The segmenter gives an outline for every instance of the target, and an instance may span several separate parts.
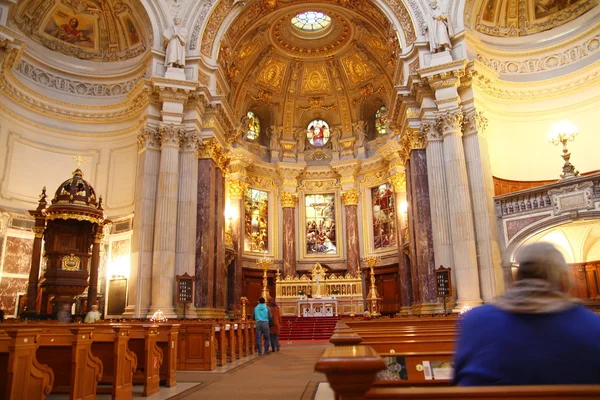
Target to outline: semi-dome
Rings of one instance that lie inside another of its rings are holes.
[[[27,37],[49,49],[76,58],[95,61],[121,61],[133,58],[143,53],[147,49],[152,33],[148,30],[151,25],[145,12],[139,2],[124,0],[108,0],[102,1],[90,0],[55,1],[39,0],[28,0],[21,2],[15,13],[12,21]]]

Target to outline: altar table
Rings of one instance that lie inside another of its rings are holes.
[[[302,299],[297,299],[297,307],[298,317],[315,317],[338,316],[338,306],[337,299],[330,297],[323,297],[318,299],[314,298]]]

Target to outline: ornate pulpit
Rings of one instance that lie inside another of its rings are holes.
[[[107,222],[103,210],[101,197],[97,200],[95,192],[91,185],[83,179],[83,172],[78,167],[73,173],[73,177],[62,183],[57,189],[50,206],[46,208],[46,194],[44,189],[37,209],[29,212],[36,218],[34,248],[28,290],[27,311],[23,317],[32,317],[32,310],[37,310],[42,315],[51,314],[65,304],[70,306],[75,302],[75,297],[83,293],[88,287],[88,309],[96,303],[100,246],[104,226]],[[46,263],[38,283],[40,264],[40,254],[42,239],[44,243],[43,259]],[[42,292],[40,309],[36,307],[38,285]]]

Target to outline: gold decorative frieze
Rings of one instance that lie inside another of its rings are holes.
[[[100,225],[104,223],[104,218],[97,216],[80,214],[72,213],[54,213],[46,215],[46,220],[52,220],[61,219],[66,220],[71,219],[79,221],[86,221],[90,222],[94,224],[98,224]]]
[[[344,205],[348,206],[351,205],[357,205],[359,200],[360,194],[359,190],[354,189],[350,189],[352,190],[347,190],[342,192],[341,195],[342,200]]]
[[[258,70],[258,75],[257,82],[258,82],[268,87],[273,89],[278,92],[281,92],[282,83],[285,76],[287,66],[286,62],[280,59],[276,58],[270,58],[264,61]]]
[[[397,193],[406,192],[406,175],[403,173],[398,173],[389,177],[389,181],[392,185],[394,187],[394,191]]]
[[[213,138],[213,139],[204,140],[202,144],[199,147],[197,154],[198,158],[203,159],[212,159],[220,170],[225,172],[229,162],[229,158],[221,145]]]
[[[366,61],[364,61],[359,53],[353,53],[340,59],[340,60],[347,78],[350,83],[351,87],[356,87],[368,80],[375,78],[375,75],[372,69]]]
[[[309,181],[308,180],[302,181],[301,185],[299,186],[299,190],[314,192],[325,191],[331,191],[340,187],[336,179],[330,179],[329,180]]]
[[[304,68],[302,76],[302,82],[301,91],[303,95],[318,94],[328,94],[331,90],[331,85],[327,71],[326,63],[304,63]]]
[[[387,178],[389,174],[387,171],[377,171],[377,172],[366,174],[360,182],[361,186],[366,187],[374,186],[379,185],[387,181],[388,179]]]
[[[234,180],[236,181],[230,181],[228,182],[229,186],[229,195],[231,199],[239,199],[243,198],[249,186],[249,184],[245,182],[238,180]]]
[[[250,175],[247,179],[248,182],[251,187],[264,190],[276,188],[277,186],[273,180],[273,179],[269,177],[257,176]]]
[[[298,199],[298,195],[297,193],[285,192],[281,192],[280,195],[280,199],[282,208],[295,208],[297,204]]]

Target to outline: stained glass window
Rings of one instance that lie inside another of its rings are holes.
[[[294,17],[291,21],[292,25],[298,29],[305,31],[315,32],[327,28],[331,23],[331,18],[327,15],[321,12],[312,11],[308,11],[299,14]]]
[[[250,252],[263,253],[268,250],[268,192],[252,189],[247,189],[244,200],[244,250]]]
[[[335,194],[314,194],[305,196],[305,224],[306,246],[306,254],[311,255],[337,254],[336,230],[335,215]]]
[[[383,135],[387,134],[387,117],[388,111],[386,107],[382,105],[377,111],[375,115],[375,126],[378,134],[383,134]]]
[[[393,191],[389,182],[370,189],[371,190],[373,221],[373,227],[374,249],[379,249],[392,246],[396,246],[397,242],[396,223],[396,217],[395,212]]]
[[[260,135],[260,121],[258,117],[252,111],[248,111],[247,115],[248,119],[248,130],[246,136],[247,139],[253,141],[257,140]]]
[[[310,122],[307,128],[307,138],[310,144],[316,147],[321,147],[325,145],[329,140],[330,136],[330,132],[328,124],[324,120],[317,119]]]

